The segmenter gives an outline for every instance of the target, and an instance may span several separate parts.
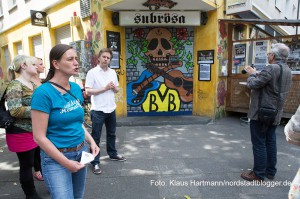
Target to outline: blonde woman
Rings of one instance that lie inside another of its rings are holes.
[[[36,57],[37,74],[32,77],[31,81],[38,86],[42,85],[41,84],[41,80],[42,81],[40,77],[40,74],[44,73],[45,69],[45,67],[43,63],[43,59],[41,58]]]
[[[24,55],[17,55],[14,59],[11,65],[8,70],[8,74],[11,81],[7,87],[6,98],[8,109],[11,115],[15,117],[15,121],[13,125],[10,129],[6,129],[6,140],[9,150],[16,153],[19,161],[20,170],[19,173],[20,177],[19,177],[21,186],[26,196],[26,199],[38,199],[40,198],[37,193],[35,188],[34,183],[32,172],[32,168],[34,163],[34,155],[35,151],[38,146],[34,141],[33,138],[31,121],[30,106],[31,97],[36,86],[31,80],[32,77],[37,74],[36,58]],[[16,72],[18,76],[16,79]]]
[[[44,180],[42,175],[41,168],[40,150],[40,147],[37,147],[35,151],[34,164],[34,170],[33,175],[37,180],[42,181]],[[37,74],[32,77],[31,80],[35,85],[40,86],[41,84],[40,74],[45,72],[45,67],[43,63],[43,59],[36,57]]]

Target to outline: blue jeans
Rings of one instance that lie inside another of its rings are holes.
[[[85,167],[77,172],[76,173],[72,173],[49,156],[41,149],[41,162],[44,180],[48,190],[50,193],[52,199],[82,199],[84,194],[85,185],[87,169]],[[87,147],[85,142],[85,144],[81,150],[72,152],[63,152],[64,156],[71,160],[80,161],[82,151],[87,151]]]
[[[275,132],[277,127],[276,125],[272,125],[268,126],[267,131],[263,131],[263,125],[260,121],[252,120],[250,122],[250,126],[252,146],[254,158],[254,166],[253,170],[256,175],[262,179],[264,179],[266,175],[270,175],[275,176],[277,169],[276,170],[277,158],[276,133]]]
[[[92,110],[91,113],[92,127],[92,131],[91,135],[96,143],[99,147],[100,142],[103,124],[105,123],[106,129],[106,147],[107,153],[110,157],[114,157],[117,155],[117,151],[115,146],[116,138],[116,115],[115,111],[114,111],[110,113],[105,113],[101,111],[96,111]],[[100,162],[100,151],[99,153],[91,163],[93,165],[99,164]]]

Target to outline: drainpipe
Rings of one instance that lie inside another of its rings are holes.
[[[299,20],[299,11],[300,1],[298,0],[298,4],[297,13],[297,20]],[[296,36],[298,33],[298,25],[296,28]]]

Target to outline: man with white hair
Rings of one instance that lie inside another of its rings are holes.
[[[273,180],[276,173],[277,154],[276,137],[275,131],[280,122],[283,111],[283,106],[292,82],[291,71],[287,64],[287,59],[290,51],[289,47],[282,43],[272,44],[270,51],[267,55],[269,65],[265,66],[261,72],[257,73],[255,68],[248,66],[244,68],[248,74],[247,85],[251,90],[251,97],[248,118],[250,118],[250,125],[251,139],[254,158],[254,166],[252,172],[243,172],[240,176],[244,179],[250,181],[256,180],[261,181],[266,177],[270,180]],[[269,107],[275,110],[275,119],[269,123],[261,120],[258,116],[260,107]],[[277,115],[276,113],[277,108]]]

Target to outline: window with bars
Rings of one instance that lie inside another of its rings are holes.
[[[72,41],[71,36],[70,26],[68,25],[61,27],[56,29],[55,32],[56,45],[57,44],[68,44]]]
[[[23,55],[24,53],[23,54],[22,42],[17,42],[19,43],[15,43],[16,54],[19,55]]]
[[[16,0],[7,0],[8,10],[10,10],[16,6],[17,5]]]
[[[42,40],[40,35],[32,37],[32,44],[33,56],[43,59],[43,55]]]
[[[4,49],[5,61],[5,65],[7,70],[8,68],[11,63],[11,61],[9,51],[8,46],[6,46],[2,49]]]

